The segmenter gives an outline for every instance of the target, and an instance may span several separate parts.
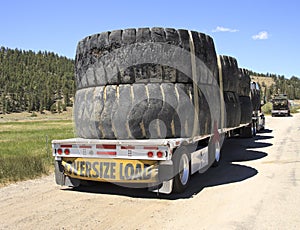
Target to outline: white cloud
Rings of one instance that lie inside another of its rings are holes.
[[[240,30],[227,28],[221,26],[217,26],[216,29],[212,30],[212,32],[237,32]]]
[[[262,31],[257,34],[252,36],[252,39],[255,40],[265,40],[269,38],[269,36],[268,32],[264,31]]]

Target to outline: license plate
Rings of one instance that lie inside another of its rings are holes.
[[[118,159],[100,159],[80,158],[66,159],[66,158],[62,160],[62,164],[64,167],[65,174],[71,177],[76,178],[88,180],[103,181],[112,182],[147,183],[152,183],[157,181],[157,176],[158,172],[157,168],[157,162],[153,161],[134,160]]]

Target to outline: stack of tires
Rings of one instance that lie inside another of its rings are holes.
[[[219,55],[220,67],[222,72],[223,90],[224,99],[226,110],[226,122],[225,127],[229,128],[234,127],[239,127],[241,120],[241,107],[238,93],[239,91],[240,74],[237,61],[235,58],[228,56],[223,55]]]
[[[250,96],[250,76],[248,70],[240,68],[239,70],[240,74],[240,78],[238,90],[238,93],[241,106],[241,119],[240,123],[243,124],[247,124],[251,123],[252,119],[252,115],[253,107],[252,102]]]
[[[212,124],[210,103],[207,97],[218,98],[213,89],[217,87],[218,73],[217,58],[213,41],[211,37],[199,32],[155,27],[157,28],[147,28],[116,30],[93,35],[85,38],[78,43],[76,54],[75,67],[76,85],[77,87],[74,106],[74,118],[77,135],[82,138],[101,139],[146,139],[186,137],[211,133]],[[224,66],[236,64],[227,57],[224,61]],[[230,122],[235,124],[239,118],[231,118]],[[211,85],[212,87],[201,87],[204,85]],[[232,82],[228,82],[231,88]],[[234,88],[237,82],[235,79]]]

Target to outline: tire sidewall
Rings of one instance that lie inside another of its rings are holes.
[[[173,161],[174,169],[174,175],[175,173],[173,184],[173,191],[176,193],[181,193],[185,191],[188,186],[190,180],[191,174],[191,163],[190,154],[188,154],[188,152],[186,148],[182,148],[181,150],[176,150],[174,153],[172,161]],[[187,180],[185,184],[182,184],[182,182],[180,176],[180,161],[184,159],[186,157],[188,160],[188,176]]]

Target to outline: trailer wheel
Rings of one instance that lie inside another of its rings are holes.
[[[221,151],[220,142],[218,140],[214,140],[214,138],[212,137],[209,142],[208,150],[209,152],[210,162],[212,162],[212,167],[216,167],[219,166],[221,155]]]
[[[252,137],[255,137],[257,133],[257,121],[256,121],[252,123]]]
[[[188,185],[190,178],[191,173],[190,172],[190,159],[186,151],[183,151],[174,156],[173,163],[175,168],[174,169],[175,174],[173,186],[173,191],[176,193],[180,193],[184,192]]]

